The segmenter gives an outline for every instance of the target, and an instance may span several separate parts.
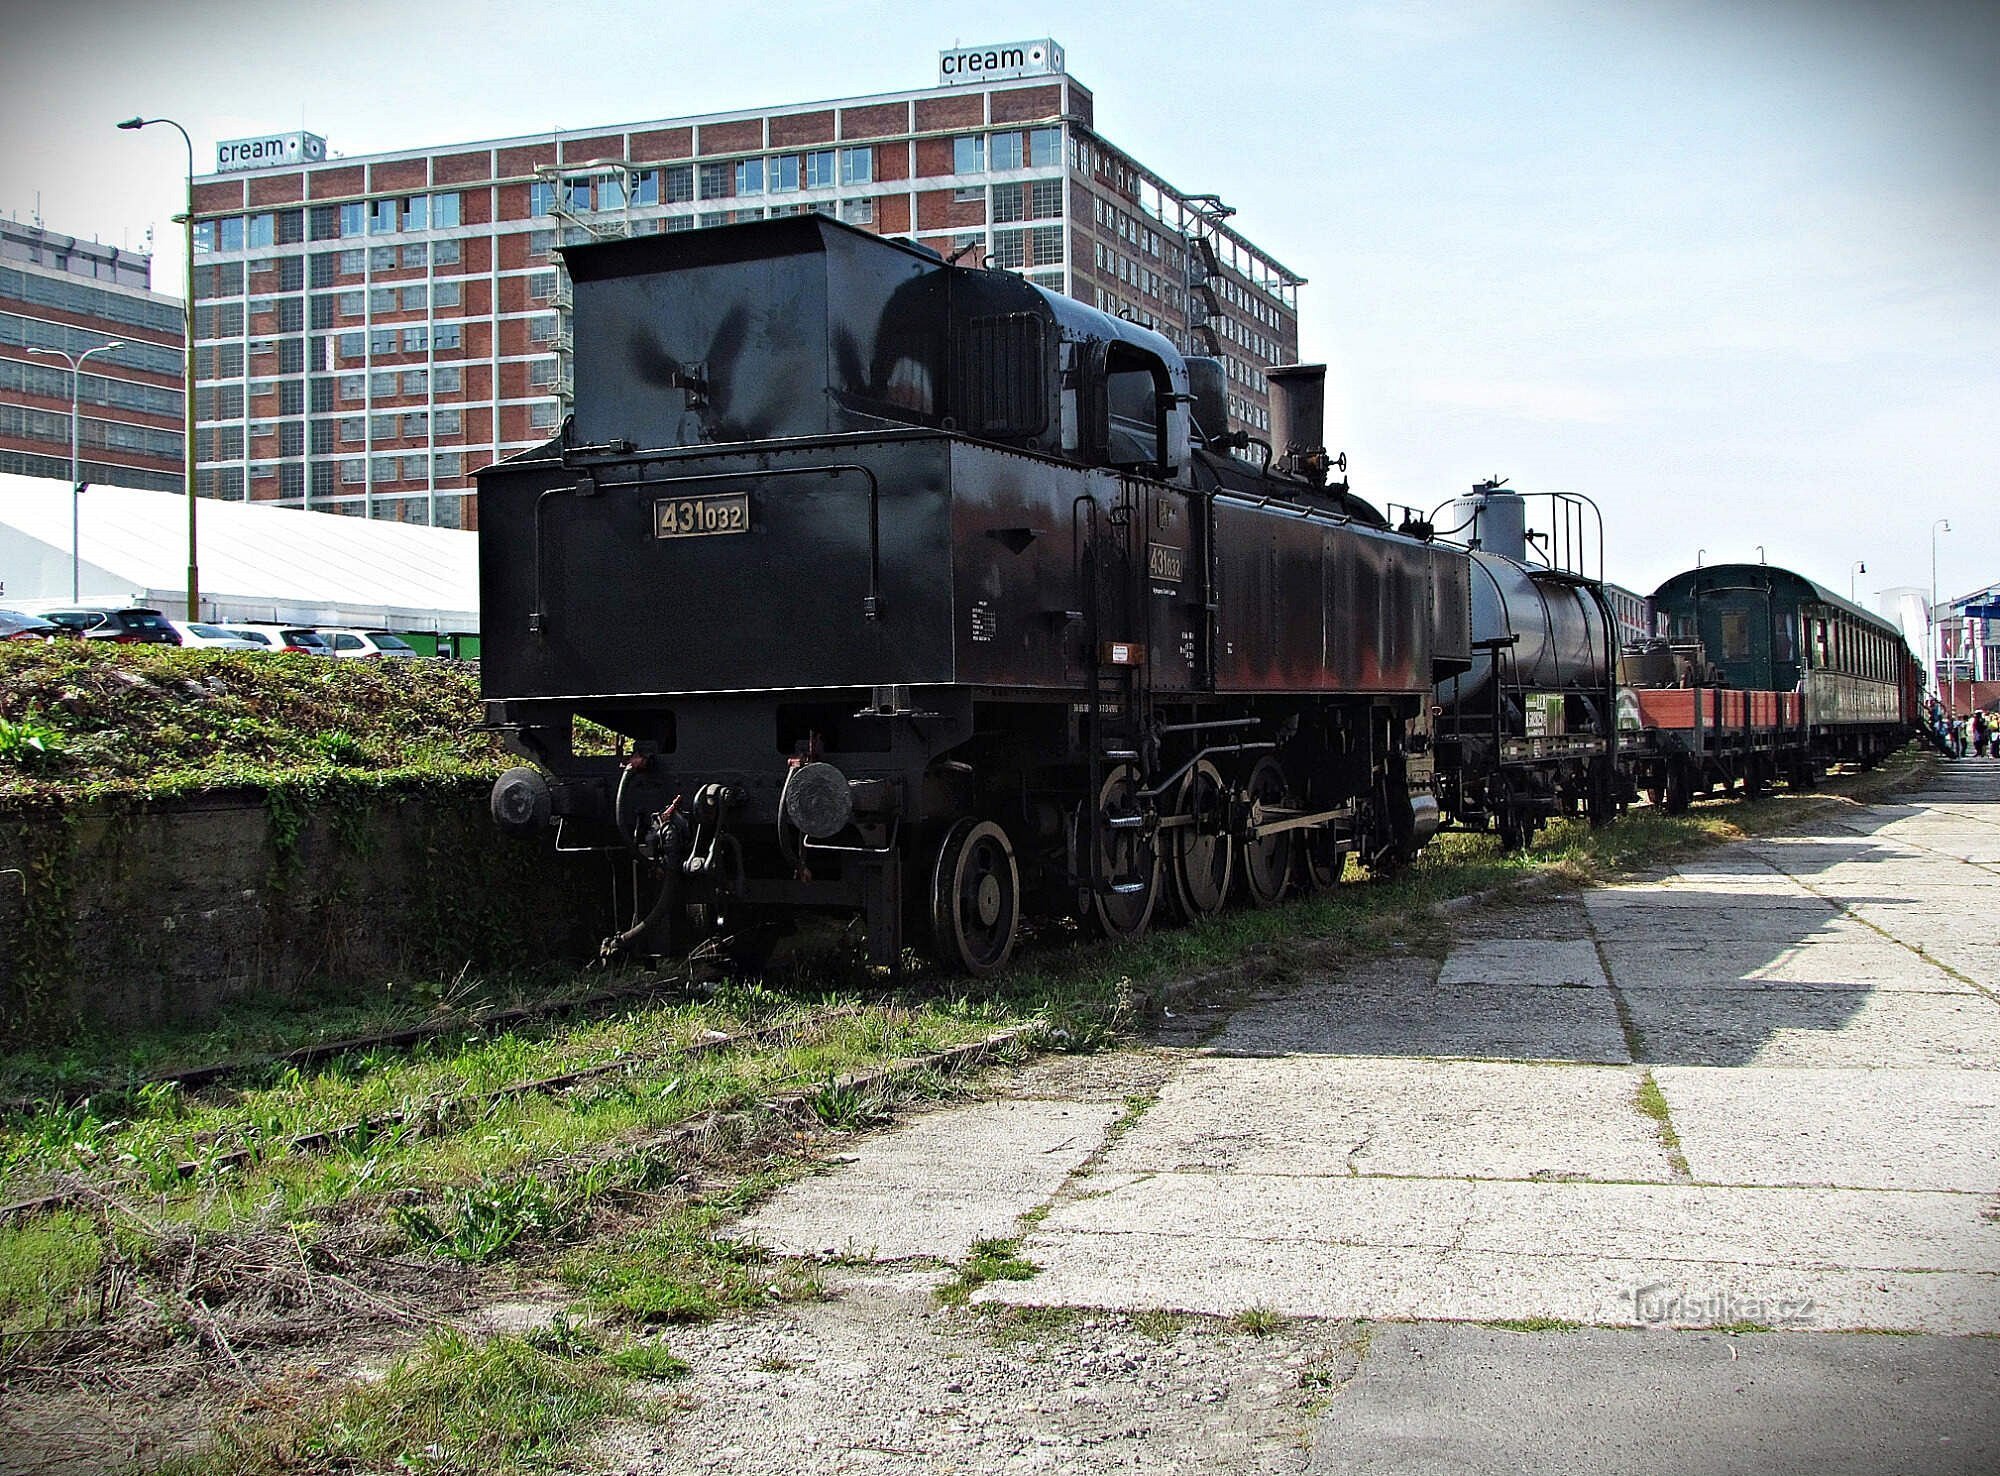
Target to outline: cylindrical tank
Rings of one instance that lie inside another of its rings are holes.
[[[1616,644],[1605,612],[1591,590],[1484,550],[1472,552],[1472,668],[1462,676],[1437,685],[1437,700],[1448,708],[1491,710],[1488,695],[1496,653],[1478,647],[1478,642],[1516,635],[1517,643],[1497,653],[1505,682],[1532,691],[1602,693],[1609,683],[1609,662],[1615,659]]]
[[[1441,514],[1438,526],[1453,538],[1469,546],[1522,564],[1527,559],[1526,500],[1521,494],[1504,490],[1492,483],[1479,483],[1472,494],[1451,501]]]

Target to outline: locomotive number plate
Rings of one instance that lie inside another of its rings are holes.
[[[741,492],[657,499],[654,505],[656,539],[697,537],[749,532],[749,493]]]
[[[1183,580],[1185,554],[1181,548],[1152,541],[1148,546],[1148,571],[1151,578],[1167,582],[1179,583]]]

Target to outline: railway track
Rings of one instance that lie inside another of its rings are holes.
[[[270,1158],[306,1156],[329,1152],[345,1144],[415,1130],[425,1137],[477,1118],[501,1103],[537,1095],[552,1095],[595,1080],[696,1059],[725,1051],[777,1043],[808,1035],[861,1013],[857,1006],[845,1005],[728,1032],[712,1032],[701,1038],[654,1051],[622,1055],[613,1061],[521,1081],[488,1091],[436,1096],[392,1111],[370,1114],[326,1128],[273,1141],[246,1145],[221,1154],[180,1161],[173,1170],[178,1180],[231,1172]],[[0,1205],[0,1224],[89,1203],[103,1192],[95,1185],[75,1184]],[[953,1047],[938,1055],[948,1057],[965,1048]],[[835,1084],[862,1086],[841,1077]]]

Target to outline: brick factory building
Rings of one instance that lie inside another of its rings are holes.
[[[175,491],[184,485],[183,300],[149,291],[150,256],[52,232],[40,225],[0,220],[0,472],[70,479],[72,370],[61,354],[75,357],[109,342],[123,345],[85,358],[78,392],[80,477],[85,482]]]
[[[471,473],[483,464],[548,440],[566,414],[570,396],[568,291],[555,246],[599,237],[680,230],[812,210],[993,265],[1160,329],[1185,349],[1227,359],[1237,425],[1258,434],[1270,425],[1261,367],[1297,358],[1297,277],[1230,227],[1220,199],[1181,192],[1097,132],[1092,94],[1066,73],[1060,47],[1044,40],[942,53],[937,85],[907,92],[351,158],[326,158],[325,140],[301,133],[220,144],[217,173],[197,179],[196,319],[200,489],[205,493],[456,527],[471,525]]]

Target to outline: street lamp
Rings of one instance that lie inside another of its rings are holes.
[[[58,357],[64,360],[71,369],[71,451],[70,462],[72,490],[72,603],[80,602],[80,494],[83,489],[79,463],[80,387],[81,365],[92,355],[124,346],[122,341],[113,340],[91,347],[74,356],[63,350],[33,346],[27,351],[31,354]]]
[[[194,217],[195,213],[193,147],[186,129],[173,119],[134,117],[115,125],[121,130],[136,130],[156,124],[165,124],[181,134],[187,151],[185,234],[186,268],[184,326],[184,408],[185,430],[184,465],[188,523],[187,620],[200,621],[197,537],[196,393],[195,370]]]
[[[1862,572],[1867,572],[1865,561],[1856,561],[1850,567],[1850,603],[1858,603],[1856,592],[1856,576]]]
[[[1929,611],[1929,633],[1932,660],[1931,675],[1933,698],[1937,691],[1938,666],[1941,658],[1941,633],[1937,616],[1937,535],[1940,530],[1947,533],[1951,531],[1948,519],[1938,519],[1933,523],[1931,531],[1931,593]]]

